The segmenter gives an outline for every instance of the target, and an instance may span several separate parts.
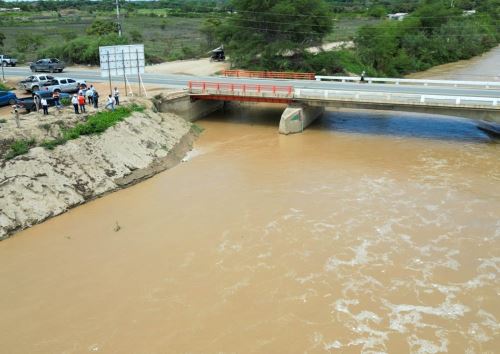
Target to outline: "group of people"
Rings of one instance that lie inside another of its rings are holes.
[[[86,105],[87,103],[97,109],[99,106],[99,93],[92,84],[88,90],[85,85],[82,85],[77,93],[74,94],[71,99],[75,114],[86,113]],[[116,86],[110,96],[109,94],[104,108],[109,110],[114,111],[116,105],[120,105],[120,94],[118,89]],[[34,99],[40,101],[36,103],[43,109],[43,115],[48,115],[48,109],[49,105],[47,99],[44,97],[40,97],[35,95]],[[52,98],[55,108],[60,109],[62,106],[60,102],[60,95],[59,91],[53,91]]]
[[[97,90],[91,85],[89,89],[87,89],[83,85],[78,92],[78,94],[74,94],[71,100],[71,102],[74,108],[75,114],[84,113],[86,112],[86,103],[87,103],[97,109],[99,102],[99,94]],[[120,105],[119,97],[120,93],[116,86],[113,91],[113,94],[109,94],[105,107],[107,109],[114,111],[115,105]]]

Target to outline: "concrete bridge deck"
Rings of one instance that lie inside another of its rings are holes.
[[[187,90],[193,99],[204,100],[269,102],[288,103],[295,113],[285,112],[280,125],[280,132],[287,133],[292,133],[301,131],[316,118],[311,115],[321,115],[322,110],[305,109],[309,107],[323,107],[387,110],[391,110],[457,116],[474,119],[500,123],[500,90],[492,89],[458,89],[449,87],[441,88],[423,86],[419,87],[412,86],[409,90],[394,90],[394,85],[389,89],[386,85],[347,84],[351,88],[355,85],[355,89],[331,89],[329,85],[316,85],[310,81],[300,81],[300,88],[293,85],[274,85],[263,80],[256,82],[248,82],[222,80],[218,82],[208,81],[189,81]],[[287,128],[284,119],[296,121]],[[437,88],[441,94],[434,94]],[[446,90],[450,93],[445,95]],[[309,86],[313,88],[303,88]]]

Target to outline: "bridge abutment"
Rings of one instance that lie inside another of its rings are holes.
[[[223,107],[223,101],[209,100],[194,100],[185,92],[173,92],[156,96],[153,101],[159,112],[171,112],[181,117],[190,122],[195,121],[220,109]]]
[[[315,120],[324,113],[324,107],[315,106],[311,106],[306,104],[291,104],[286,108],[281,117],[279,125],[279,133],[284,134],[300,133]]]

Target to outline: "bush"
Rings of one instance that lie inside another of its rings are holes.
[[[315,55],[309,55],[305,60],[311,71],[323,75],[330,75],[352,73],[360,74],[364,69],[368,76],[376,75],[376,71],[370,67],[363,64],[353,51],[349,50],[341,50],[337,51],[321,52]]]
[[[4,84],[5,83],[0,82],[0,90],[3,91],[8,91],[12,89],[10,88]]]
[[[10,147],[10,151],[5,155],[5,159],[11,159],[19,155],[24,154],[28,152],[30,148],[34,146],[36,142],[34,139],[21,139],[13,142]]]
[[[60,103],[64,106],[68,106],[72,103],[71,102],[70,98],[62,98],[60,101]]]

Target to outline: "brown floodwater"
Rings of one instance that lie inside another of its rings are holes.
[[[276,131],[282,107],[235,107],[225,114],[218,113],[198,122],[205,130],[185,162],[142,183],[91,202],[0,242],[0,353],[314,353],[496,353],[500,347],[500,145],[478,130],[471,120],[382,112],[330,112],[303,133],[284,137]]]

